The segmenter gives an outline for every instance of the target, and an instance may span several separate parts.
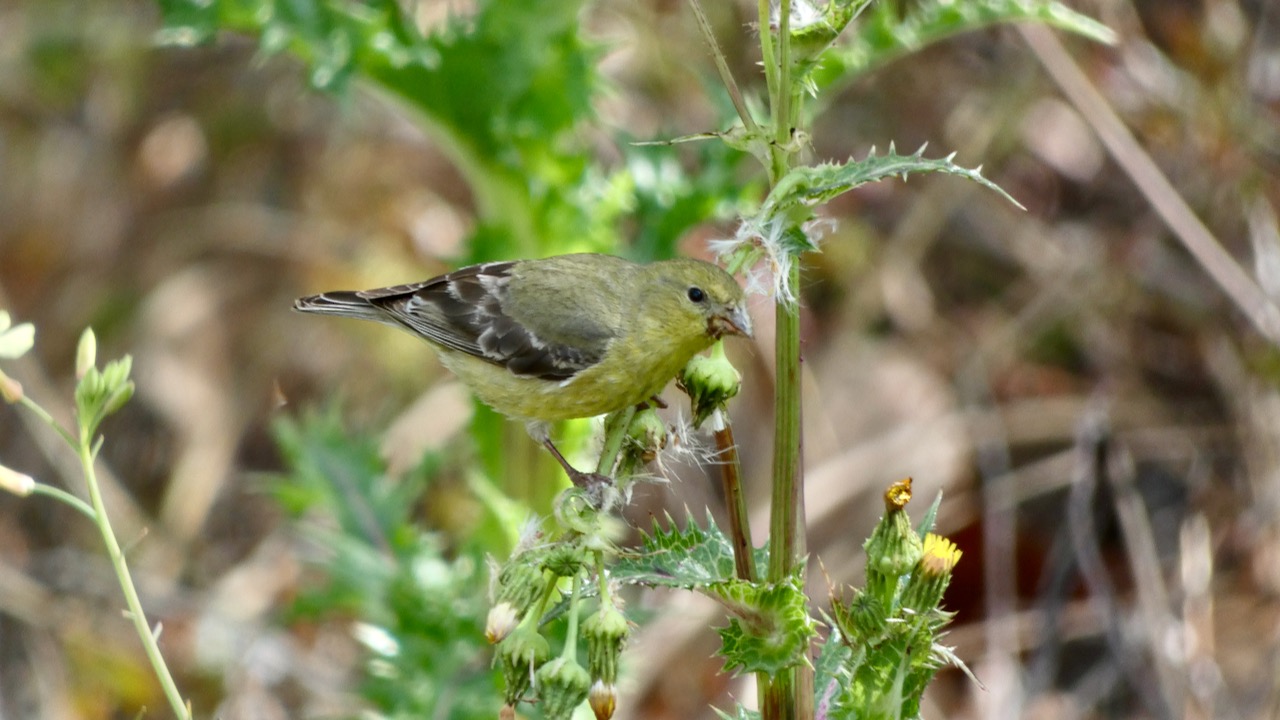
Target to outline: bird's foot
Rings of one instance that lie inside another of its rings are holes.
[[[570,467],[565,467],[566,471],[572,483],[576,486],[588,492],[599,489],[603,486],[612,486],[614,482],[612,478],[604,474],[593,472],[583,472]]]
[[[668,409],[668,404],[657,395],[653,395],[648,399],[636,405],[637,411],[643,410],[649,408],[664,409]]]
[[[596,472],[584,472],[574,468],[548,439],[543,442],[544,446],[549,450],[562,467],[573,484],[587,493],[590,497],[602,496],[605,489],[613,487],[614,483],[612,477]]]

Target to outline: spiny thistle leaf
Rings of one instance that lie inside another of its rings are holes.
[[[1095,20],[1071,9],[1062,3],[1049,0],[917,0],[905,17],[900,17],[897,3],[879,2],[857,22],[849,42],[832,47],[817,58],[811,78],[820,88],[851,80],[876,67],[949,37],[1001,23],[1030,21],[1044,24],[1106,44],[1117,42],[1114,31]]]
[[[735,579],[735,567],[732,544],[708,514],[705,529],[699,526],[689,516],[685,530],[680,530],[668,515],[666,531],[655,518],[653,531],[644,537],[639,553],[622,556],[611,574],[613,578],[623,583],[705,590],[716,584],[731,582]],[[767,566],[767,553],[762,550],[755,550],[757,567]]]
[[[873,148],[866,158],[860,161],[850,160],[844,163],[830,163],[796,168],[787,173],[777,184],[766,200],[764,214],[771,215],[804,206],[809,207],[826,202],[861,185],[897,176],[905,180],[910,173],[932,172],[956,175],[969,179],[995,191],[1018,207],[1023,207],[997,185],[981,175],[981,167],[969,169],[953,163],[954,153],[944,158],[932,159],[923,157],[925,145],[910,155],[898,155],[892,143],[887,153],[878,156]]]
[[[815,665],[814,681],[815,701],[814,705],[817,717],[830,717],[830,712],[842,689],[851,683],[854,650],[845,641],[836,623],[824,614],[825,624],[831,627],[831,631],[821,645]]]

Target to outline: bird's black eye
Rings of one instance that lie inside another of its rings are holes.
[[[690,300],[696,303],[702,302],[706,296],[704,291],[700,288],[695,286],[688,289],[687,295]]]

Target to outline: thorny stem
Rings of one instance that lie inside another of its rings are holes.
[[[784,581],[794,570],[805,550],[803,494],[801,455],[799,340],[799,305],[780,301],[776,307],[776,363],[774,455],[768,580],[775,583]],[[764,716],[767,720],[777,720],[812,717],[811,706],[809,714],[801,714],[798,704],[811,702],[812,698],[795,692],[806,684],[797,680],[796,669],[778,674],[766,692]],[[790,282],[798,283],[798,266],[793,265]]]
[[[795,569],[806,550],[801,455],[801,421],[799,319],[799,304],[778,298],[775,306],[776,338],[775,427],[770,529],[768,582],[783,582]],[[762,55],[768,87],[774,136],[770,149],[770,186],[775,185],[790,169],[792,128],[793,124],[790,43],[790,0],[779,0],[778,54],[775,60],[768,0],[758,0]],[[807,664],[781,672],[769,680],[763,694],[762,715],[765,720],[808,720],[813,718],[812,673]],[[799,287],[799,263],[791,263],[789,280],[791,287]]]

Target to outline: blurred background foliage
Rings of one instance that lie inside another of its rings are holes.
[[[641,148],[627,143],[724,129],[730,110],[685,2],[519,3],[416,2],[402,33],[430,33],[441,62],[414,85],[376,90],[343,72],[359,44],[336,39],[322,17],[303,16],[255,41],[226,32],[198,48],[171,46],[201,37],[164,34],[160,6],[135,0],[14,0],[0,5],[0,307],[39,327],[37,349],[9,372],[49,407],[70,394],[75,339],[91,323],[106,356],[134,354],[138,397],[104,427],[103,478],[146,605],[165,626],[161,644],[199,714],[226,718],[350,717],[366,706],[414,717],[446,696],[455,718],[485,716],[492,688],[487,655],[453,639],[479,635],[487,551],[502,552],[525,511],[506,497],[544,505],[555,473],[517,427],[474,410],[421,343],[383,328],[301,318],[288,308],[304,292],[416,281],[467,261],[604,248],[638,258],[705,253],[704,240],[731,234],[731,211],[760,190],[752,168],[715,142]],[[1070,4],[1118,32],[1114,48],[1066,38],[1067,57],[1041,34],[1007,26],[961,35],[830,86],[812,136],[814,158],[840,159],[894,142],[979,166],[1029,209],[1023,214],[975,185],[941,177],[864,186],[828,208],[839,224],[803,272],[810,549],[835,584],[851,578],[887,482],[912,474],[920,497],[947,490],[938,526],[965,550],[947,601],[959,614],[951,639],[988,688],[945,672],[926,698],[926,717],[1273,717],[1280,713],[1280,357],[1177,239],[1195,230],[1157,210],[1181,199],[1265,294],[1280,297],[1280,6],[1266,0],[1081,0]],[[102,718],[164,715],[90,527],[61,505],[0,496],[0,718]],[[620,717],[708,718],[707,705],[753,694],[712,661],[718,610],[695,596],[651,592],[632,601],[653,614],[632,652]],[[731,348],[747,380],[734,418],[745,468],[762,510],[767,489],[771,353]],[[0,461],[46,480],[77,477],[37,422],[0,408]],[[758,91],[752,3],[707,3],[707,11],[739,82]],[[643,488],[631,513],[633,525],[662,510],[723,505],[699,469],[667,463],[671,484]],[[1102,103],[1058,87],[1074,67],[1093,83]],[[397,38],[369,38],[373,63],[396,63]],[[1138,143],[1102,142],[1113,112]],[[1167,186],[1126,172],[1147,155]],[[418,698],[394,690],[416,671]],[[500,44],[468,43],[482,24]],[[400,634],[440,641],[396,647]],[[763,303],[760,348],[771,345]]]

